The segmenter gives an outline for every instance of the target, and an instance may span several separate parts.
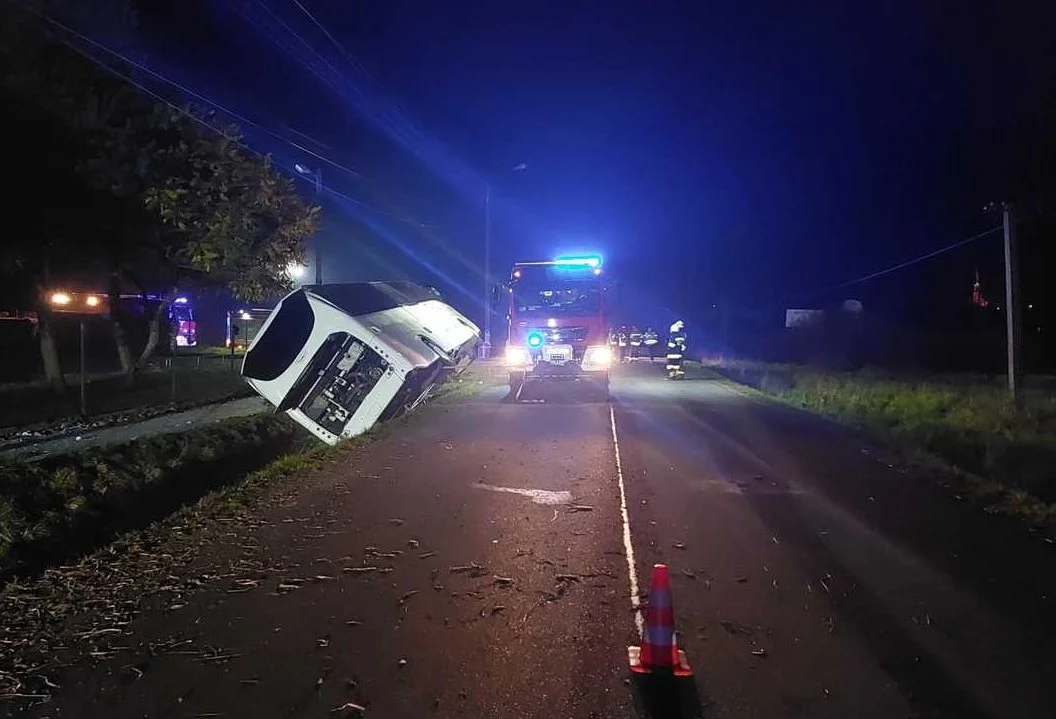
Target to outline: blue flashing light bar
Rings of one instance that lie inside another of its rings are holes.
[[[532,332],[527,335],[526,340],[529,347],[536,348],[541,347],[544,341],[544,336],[538,332]]]
[[[583,256],[579,257],[563,256],[555,258],[555,262],[563,265],[576,266],[585,266],[593,268],[600,267],[602,260],[600,256]]]

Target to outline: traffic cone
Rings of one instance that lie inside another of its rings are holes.
[[[641,674],[651,674],[655,671],[668,672],[680,677],[691,676],[692,672],[684,652],[678,649],[674,625],[673,603],[668,568],[661,563],[653,566],[648,604],[645,609],[645,625],[640,645],[628,647],[630,667],[633,672]]]

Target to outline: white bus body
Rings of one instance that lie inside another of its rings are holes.
[[[465,369],[473,361],[480,341],[480,329],[440,299],[435,291],[407,282],[306,286],[287,295],[271,313],[254,338],[242,363],[242,375],[257,393],[328,444],[363,433],[380,420],[388,420],[414,408],[438,382]]]

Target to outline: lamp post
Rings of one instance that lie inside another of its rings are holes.
[[[311,170],[299,163],[295,164],[296,171],[303,176],[314,179],[314,202],[318,207],[321,203],[321,194],[322,188],[321,169]],[[322,278],[322,268],[321,245],[318,235],[315,239],[315,284],[320,285],[323,283]]]
[[[484,282],[483,305],[484,318],[483,339],[481,350],[482,358],[489,358],[491,354],[491,275],[490,271],[491,253],[491,201],[492,183],[489,178],[485,183],[484,266]],[[527,170],[527,163],[523,162],[509,169],[513,172],[522,172]]]

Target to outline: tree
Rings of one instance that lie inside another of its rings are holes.
[[[242,299],[261,299],[289,289],[288,265],[304,260],[306,242],[318,223],[318,208],[308,206],[296,192],[292,181],[277,172],[267,156],[255,154],[243,145],[237,127],[220,125],[212,114],[154,104],[151,113],[129,117],[105,135],[90,166],[91,176],[114,187],[127,188],[156,221],[137,237],[136,250],[122,270],[165,288],[161,303],[157,306],[140,362],[146,361],[158,347],[161,323],[177,294],[188,290],[227,289]],[[131,167],[137,168],[134,177],[128,172]]]
[[[317,226],[318,208],[308,207],[296,192],[292,181],[276,172],[268,158],[254,155],[242,145],[235,127],[218,128],[210,115],[198,116],[195,124],[187,116],[172,112],[168,121],[183,127],[182,137],[193,140],[155,151],[155,159],[164,170],[145,192],[145,205],[162,220],[151,247],[155,267],[165,273],[168,287],[175,293],[176,288],[228,289],[241,299],[258,300],[284,291],[291,286],[286,267],[305,258],[305,243]],[[154,322],[142,359],[148,358],[157,343],[158,322]],[[170,295],[157,310],[158,319],[164,315]]]

